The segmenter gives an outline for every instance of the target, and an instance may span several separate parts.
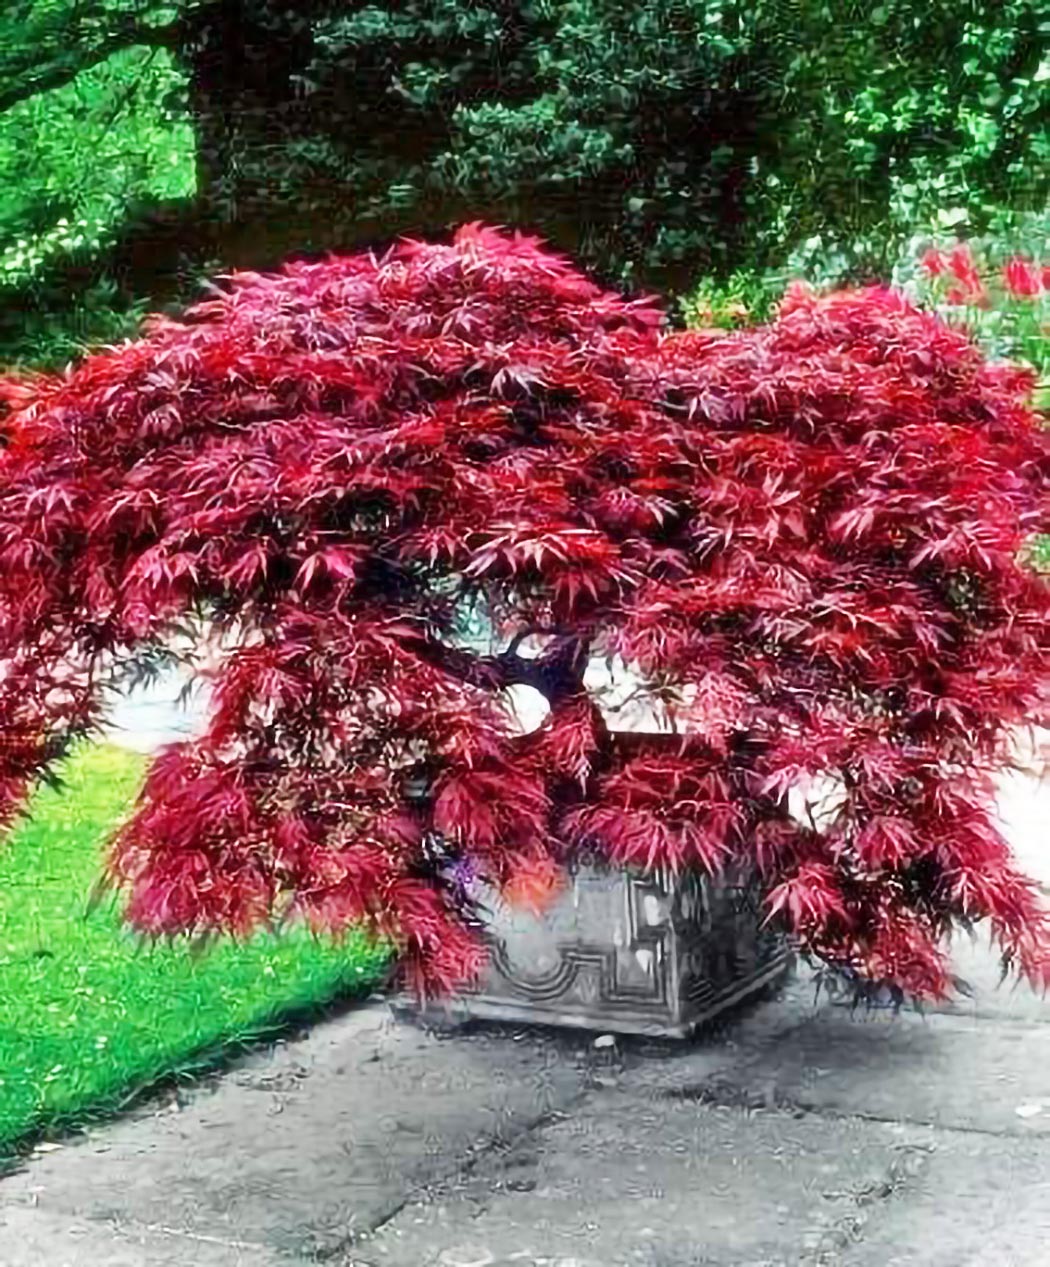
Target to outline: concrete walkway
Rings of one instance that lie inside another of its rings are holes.
[[[611,1049],[571,1035],[485,1029],[445,1037],[394,1019],[383,1002],[370,1003],[297,1039],[268,1048],[174,1102],[170,1096],[29,1161],[23,1171],[0,1181],[0,1263],[5,1267],[298,1267],[321,1260],[347,1267],[556,1267],[768,1267],[799,1264],[850,1267],[1044,1267],[1050,1260],[1050,1006],[1026,994],[995,991],[990,959],[973,950],[966,965],[979,984],[974,1003],[928,1015],[858,1015],[813,999],[804,977],[726,1028],[685,1047],[626,1040]]]
[[[1023,989],[998,989],[994,956],[966,943],[957,950],[958,971],[976,987],[974,997],[924,1015],[855,1014],[814,997],[804,972],[779,995],[688,1045],[635,1041],[596,1046],[588,1036],[479,1028],[443,1036],[395,1019],[383,1000],[372,1001],[294,1040],[267,1047],[173,1101],[170,1094],[53,1151],[41,1151],[0,1184],[0,1267],[300,1267],[319,1261],[347,1267],[1043,1267],[1050,1265],[1050,1003]],[[1020,776],[1004,783],[1001,812],[1024,864],[1050,882],[1046,789]]]

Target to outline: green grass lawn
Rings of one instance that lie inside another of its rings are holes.
[[[30,814],[0,847],[0,1153],[10,1155],[14,1144],[49,1127],[78,1126],[118,1108],[159,1079],[201,1066],[225,1046],[254,1038],[285,1017],[366,987],[384,969],[385,954],[361,937],[350,937],[341,947],[314,939],[299,929],[279,937],[261,936],[242,946],[227,941],[195,957],[187,944],[145,944],[120,923],[118,902],[110,900],[88,914],[88,896],[100,872],[102,845],[112,825],[125,813],[145,774],[146,758],[114,747],[91,747],[69,758],[62,768],[65,791],[42,787],[32,801]]]

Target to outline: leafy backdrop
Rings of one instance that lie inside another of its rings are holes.
[[[439,232],[475,216],[537,230],[608,284],[683,292],[701,276],[782,267],[825,268],[859,279],[888,267],[917,222],[947,211],[977,231],[1000,209],[1046,206],[1050,92],[1050,1],[886,0],[873,7],[821,0],[483,0],[386,0],[15,0],[0,24],[0,275],[7,281],[3,359],[62,359],[64,331],[118,333],[138,299],[187,298],[203,273],[221,264],[273,265],[290,253],[377,244],[401,233]]]

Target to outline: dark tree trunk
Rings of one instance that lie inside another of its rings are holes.
[[[188,72],[190,108],[197,136],[198,199],[202,213],[215,216],[224,222],[236,222],[265,190],[269,156],[271,171],[279,170],[281,149],[295,130],[300,102],[295,78],[310,58],[312,46],[307,13],[276,12],[259,0],[218,0],[190,13],[182,27],[181,53]]]

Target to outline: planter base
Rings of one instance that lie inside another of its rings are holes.
[[[448,1019],[476,1018],[583,1028],[601,1032],[684,1038],[719,1013],[781,980],[794,960],[784,939],[762,928],[758,893],[745,876],[712,881],[699,875],[636,874],[589,864],[579,867],[565,893],[541,916],[512,912],[484,893],[480,898],[493,913],[489,933],[492,960],[482,982],[445,1003],[424,1009],[423,1015]]]

